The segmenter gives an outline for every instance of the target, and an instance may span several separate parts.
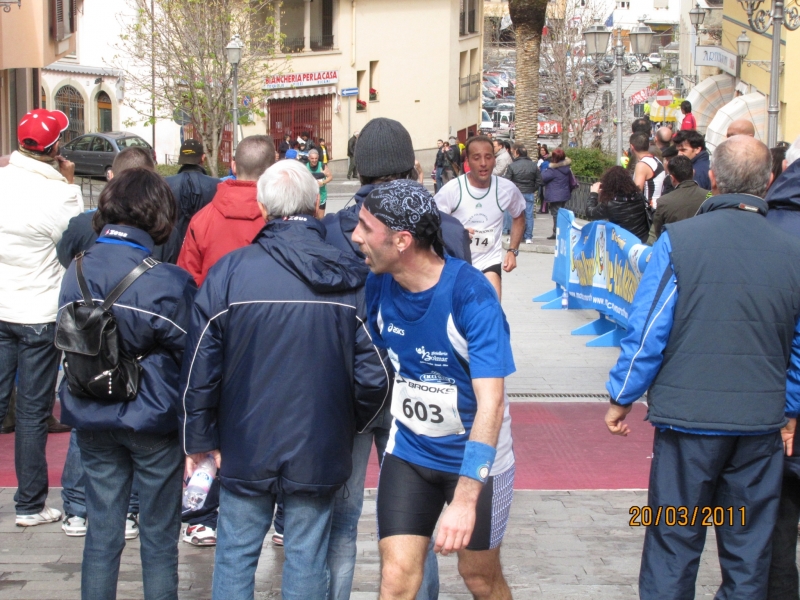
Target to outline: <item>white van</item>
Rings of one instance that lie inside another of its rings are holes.
[[[494,131],[494,124],[487,110],[482,109],[480,129],[480,134],[493,133]]]

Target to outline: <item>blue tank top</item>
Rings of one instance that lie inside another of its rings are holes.
[[[403,317],[411,312],[398,310],[397,303],[405,302],[391,276],[381,276],[380,294],[374,326],[388,352],[395,370],[395,380],[392,402],[393,423],[386,452],[414,464],[442,471],[458,473],[477,410],[477,401],[472,384],[469,361],[468,343],[464,333],[454,320],[453,293],[455,283],[461,269],[472,269],[465,262],[447,257],[439,283],[432,289],[428,309],[415,321]],[[511,449],[510,418],[506,403],[506,414],[498,442],[498,456],[492,474],[501,472],[513,465],[513,453]]]

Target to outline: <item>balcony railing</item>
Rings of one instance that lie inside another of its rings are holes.
[[[459,78],[459,103],[463,103],[467,102],[469,98],[470,86],[470,77]]]
[[[298,37],[292,38],[286,37],[281,44],[281,48],[284,53],[292,53],[303,52],[305,45],[305,37]]]
[[[324,51],[333,49],[335,47],[334,42],[334,35],[323,35],[318,37],[312,37],[311,42],[311,47],[312,51]]]

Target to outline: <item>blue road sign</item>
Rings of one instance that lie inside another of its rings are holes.
[[[359,92],[359,90],[356,86],[351,88],[343,88],[340,92],[341,96],[346,97],[353,96],[357,96]]]

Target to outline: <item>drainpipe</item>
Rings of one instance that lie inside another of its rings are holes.
[[[351,0],[351,66],[354,66],[356,61],[356,0]]]

